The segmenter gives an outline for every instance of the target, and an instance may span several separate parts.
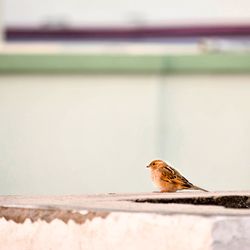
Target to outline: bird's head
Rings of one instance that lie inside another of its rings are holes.
[[[166,164],[164,161],[160,160],[156,160],[152,161],[148,166],[145,167],[152,169],[150,170],[156,169],[160,167],[167,165]]]

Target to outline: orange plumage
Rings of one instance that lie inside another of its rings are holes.
[[[156,186],[160,189],[161,192],[174,192],[178,190],[186,189],[201,190],[207,192],[209,192],[206,190],[196,186],[191,183],[176,170],[168,165],[168,164],[161,160],[154,160],[146,167],[150,168],[151,172],[151,176],[152,180]]]

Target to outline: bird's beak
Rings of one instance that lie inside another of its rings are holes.
[[[149,168],[151,166],[146,166],[146,168]]]

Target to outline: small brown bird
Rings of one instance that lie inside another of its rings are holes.
[[[201,190],[205,192],[209,192],[206,190],[196,186],[191,183],[185,178],[176,170],[168,165],[168,164],[161,160],[154,160],[146,167],[150,168],[151,172],[151,176],[152,180],[156,186],[160,189],[161,192],[174,192],[178,190],[186,189]]]

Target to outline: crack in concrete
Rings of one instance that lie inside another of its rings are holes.
[[[139,203],[146,203],[165,204],[172,204],[170,203],[178,204],[182,204],[201,205],[218,206],[222,206],[226,208],[245,209],[249,209],[250,207],[250,197],[248,196],[234,195],[230,196],[221,196],[213,197],[215,196],[207,197],[200,197],[180,198],[153,198],[141,199],[129,200],[131,201]]]

